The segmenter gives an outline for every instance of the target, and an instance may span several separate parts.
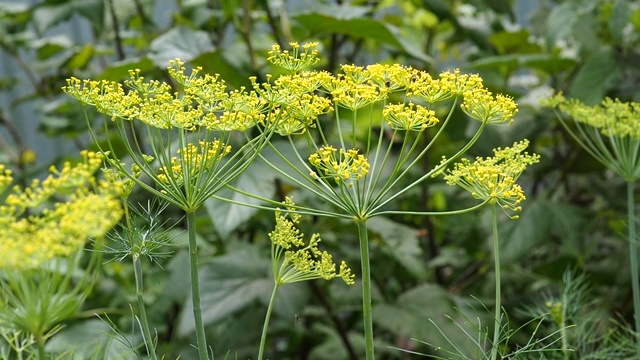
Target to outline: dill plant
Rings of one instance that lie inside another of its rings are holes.
[[[182,61],[174,60],[168,70],[169,74],[181,87],[181,91],[175,91],[169,84],[155,80],[146,80],[138,70],[130,70],[130,77],[125,83],[128,89],[117,82],[69,79],[63,90],[86,106],[92,106],[105,115],[104,133],[113,133],[123,141],[126,160],[120,159],[109,136],[106,145],[99,142],[97,130],[91,126],[92,120],[85,111],[91,135],[113,171],[111,178],[121,177],[147,191],[158,199],[178,207],[184,211],[187,222],[192,300],[199,358],[203,360],[210,358],[202,318],[198,272],[198,254],[196,240],[196,211],[211,197],[246,169],[269,138],[272,129],[266,121],[271,110],[263,100],[244,89],[228,90],[225,82],[216,75],[200,75],[201,68],[194,68],[188,75]],[[148,328],[145,335],[147,347],[152,346]],[[252,138],[249,133],[255,127],[258,135]],[[140,259],[137,254],[132,254],[135,261]]]
[[[317,43],[291,43],[292,52],[274,45],[268,60],[288,73],[260,84],[254,79],[254,91],[270,103],[279,99],[278,114],[283,115],[283,120],[275,124],[275,132],[283,141],[274,136],[268,144],[269,149],[281,159],[283,166],[260,154],[262,160],[298,187],[313,194],[331,207],[327,208],[296,206],[296,210],[304,213],[353,220],[357,226],[360,249],[363,299],[363,314],[366,359],[373,360],[374,354],[369,247],[367,221],[376,216],[394,214],[408,214],[421,216],[450,215],[474,210],[491,202],[495,198],[483,198],[479,204],[471,208],[445,212],[413,212],[390,209],[391,203],[420,183],[439,173],[469,149],[478,139],[488,125],[512,123],[517,110],[516,104],[510,97],[499,94],[495,95],[483,87],[481,77],[473,74],[463,74],[458,70],[443,72],[434,78],[427,72],[395,64],[373,64],[368,66],[342,65],[340,74],[305,69],[318,62]],[[426,169],[417,179],[406,182],[412,170],[441,137],[457,107],[479,124],[474,136],[447,159],[432,169]],[[436,117],[436,109],[447,108],[444,118]],[[359,124],[366,123],[364,133],[359,132]],[[401,145],[395,159],[396,139]],[[254,196],[242,189],[234,189],[242,194]],[[427,138],[428,142],[422,147],[421,140]],[[435,133],[427,135],[432,127]]]
[[[0,207],[0,251],[3,255],[0,259],[0,332],[15,355],[21,358],[26,354],[41,360],[47,359],[45,348],[46,342],[61,329],[61,323],[74,316],[91,290],[100,261],[99,251],[93,253],[86,268],[81,267],[82,250],[89,239],[94,239],[94,248],[99,250],[104,236],[121,218],[122,210],[116,196],[117,190],[107,181],[97,180],[94,174],[102,164],[103,157],[99,153],[84,151],[80,163],[65,162],[61,168],[51,167],[49,175],[42,181],[35,179],[28,187],[10,186],[13,180],[11,170],[0,165],[0,190],[8,193]]]
[[[626,182],[627,216],[627,240],[629,244],[629,258],[631,270],[632,293],[636,339],[636,352],[640,355],[640,274],[638,238],[636,232],[636,221],[634,192],[635,186],[640,176],[640,104],[635,102],[623,102],[618,99],[605,98],[600,104],[589,106],[576,99],[568,99],[559,93],[552,97],[544,100],[542,104],[553,109],[561,124],[577,143],[593,157],[621,178]]]
[[[427,72],[399,65],[372,64],[366,67],[342,64],[340,74],[305,69],[319,63],[317,43],[291,43],[291,50],[284,50],[275,45],[267,60],[287,72],[277,77],[268,75],[263,83],[251,77],[252,87],[228,91],[218,75],[201,74],[198,67],[187,74],[183,63],[175,59],[169,68],[169,75],[182,86],[177,93],[166,83],[144,79],[138,70],[130,70],[130,79],[124,83],[129,89],[116,82],[69,79],[64,91],[85,105],[92,106],[105,115],[104,132],[115,132],[123,141],[127,157],[119,158],[112,143],[100,147],[108,164],[119,176],[132,182],[164,201],[179,207],[185,212],[188,230],[193,307],[198,348],[200,360],[209,359],[199,300],[195,213],[208,198],[235,202],[218,196],[218,190],[228,187],[242,194],[263,200],[274,207],[257,206],[273,210],[281,204],[233,187],[230,183],[258,157],[273,168],[284,178],[326,202],[329,209],[288,204],[276,217],[282,225],[284,213],[293,212],[353,220],[358,228],[362,274],[363,314],[366,359],[374,359],[369,248],[367,221],[376,216],[394,214],[429,216],[465,213],[494,202],[496,197],[487,197],[471,208],[445,212],[413,212],[391,209],[391,203],[422,182],[440,173],[473,146],[488,125],[512,123],[517,110],[515,102],[508,96],[492,93],[484,87],[479,75],[463,74],[458,70],[444,71],[434,78]],[[479,123],[471,139],[441,163],[407,183],[410,173],[442,136],[457,107]],[[273,163],[260,152],[267,148],[282,160],[283,166]],[[358,132],[363,113],[366,124],[364,133]],[[436,109],[447,109],[442,117],[436,116]],[[90,126],[92,135],[98,144],[98,133]],[[396,139],[401,143],[399,152],[395,150]],[[279,272],[274,268],[277,285]],[[281,253],[275,248],[275,259]],[[293,155],[285,151],[288,146]]]

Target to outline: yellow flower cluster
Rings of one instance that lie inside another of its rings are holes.
[[[606,136],[612,136],[622,138],[627,136],[634,139],[640,139],[640,103],[632,102],[622,102],[618,99],[605,98],[599,105],[593,106],[587,106],[578,100],[574,99],[567,100],[560,92],[553,97],[542,102],[549,106],[556,107],[562,112],[571,117],[576,121],[598,129]]]
[[[179,156],[171,158],[171,166],[162,166],[159,170],[158,178],[161,182],[174,185],[183,186],[185,181],[185,176],[191,179],[195,179],[200,172],[212,171],[213,167],[225,156],[231,152],[231,146],[223,143],[217,140],[209,141],[200,140],[197,146],[191,143],[176,152]],[[187,169],[188,174],[184,175],[184,169]]]
[[[337,182],[345,182],[348,180],[358,180],[367,175],[370,166],[366,158],[355,149],[346,150],[342,149],[338,150],[331,146],[323,146],[309,157],[309,162],[322,174],[321,177],[333,178]],[[310,174],[312,178],[319,178],[315,172]]]
[[[317,47],[319,43],[315,42],[307,43],[301,46],[296,42],[290,42],[289,44],[292,49],[290,53],[288,50],[281,50],[280,46],[276,44],[272,46],[272,49],[269,53],[268,61],[275,65],[292,72],[297,72],[302,69],[315,65],[319,62]]]
[[[117,223],[122,215],[120,203],[114,196],[114,190],[107,181],[97,181],[93,175],[102,163],[102,155],[86,151],[82,153],[83,162],[73,165],[67,161],[60,170],[52,168],[49,176],[42,181],[34,180],[31,186],[23,189],[16,185],[8,195],[4,204],[0,205],[0,253],[4,254],[0,260],[0,268],[9,269],[21,269],[32,268],[57,256],[66,256],[77,250],[90,238],[101,237]],[[10,173],[4,169],[2,181],[5,185],[10,181]]]
[[[129,176],[120,170],[112,168],[103,168],[102,171],[105,176],[105,180],[108,181],[112,188],[115,195],[122,199],[126,199],[132,192],[135,185],[135,181],[130,176],[137,178],[141,175],[142,171],[140,167],[136,164],[131,164],[131,175]],[[122,168],[124,165],[122,162],[118,168]]]
[[[289,212],[276,211],[276,225],[274,231],[270,232],[269,236],[272,242],[272,257],[274,274],[276,283],[280,285],[319,278],[328,280],[338,277],[342,278],[347,284],[353,285],[355,276],[343,260],[340,265],[338,272],[336,272],[336,265],[328,252],[319,250],[318,245],[321,241],[319,233],[312,235],[307,245],[304,240],[304,235],[296,226],[300,220],[300,215],[291,211],[294,205],[291,198],[287,198],[284,203]],[[281,258],[284,250],[284,259]]]
[[[433,126],[440,121],[435,116],[435,112],[427,109],[422,106],[410,103],[408,104],[389,104],[384,107],[383,111],[383,115],[390,127],[395,130],[416,131],[422,131],[431,126]]]
[[[511,97],[505,95],[499,94],[493,97],[491,92],[483,88],[477,87],[464,92],[464,101],[461,108],[467,115],[483,123],[490,124],[499,124],[507,122],[510,124],[513,122],[513,118],[517,112],[517,106]]]
[[[388,93],[388,89],[380,87],[374,84],[362,83],[358,83],[347,77],[336,77],[338,78],[333,78],[331,82],[323,85],[329,91],[333,97],[334,103],[347,109],[354,111],[385,99]]]
[[[136,119],[150,126],[162,129],[179,128],[194,130],[200,126],[209,130],[226,131],[245,131],[264,119],[265,102],[253,93],[247,93],[242,89],[226,93],[226,84],[216,76],[209,75],[199,76],[201,68],[197,67],[187,76],[183,61],[173,60],[169,68],[169,74],[184,87],[184,94],[175,93],[169,84],[154,80],[147,81],[141,76],[139,69],[129,71],[130,78],[124,82],[130,90],[126,92],[121,84],[111,81],[95,81],[72,78],[68,79],[63,91],[86,105],[94,106],[99,112],[109,116],[114,120],[118,118],[130,121]]]
[[[13,181],[12,170],[5,167],[5,164],[0,164],[0,195],[3,194],[6,189],[10,186]]]
[[[485,158],[477,157],[475,163],[463,158],[460,162],[455,164],[453,170],[449,170],[445,177],[448,185],[457,185],[468,191],[477,199],[488,200],[493,204],[499,204],[504,210],[521,211],[520,203],[526,199],[521,187],[516,182],[521,173],[530,165],[539,162],[539,155],[524,152],[530,143],[526,140],[514,143],[512,147],[494,149],[494,156]]]
[[[441,72],[438,79],[433,79],[429,73],[422,71],[416,72],[412,74],[411,80],[407,87],[408,96],[418,98],[430,103],[434,103],[446,100],[456,96],[462,95],[471,90],[482,87],[482,79],[476,74],[461,74],[458,68],[452,72],[448,71]]]

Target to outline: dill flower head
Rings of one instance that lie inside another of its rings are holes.
[[[343,183],[349,180],[358,180],[367,175],[370,166],[366,158],[355,149],[346,150],[342,149],[338,150],[331,146],[323,146],[309,157],[309,161],[318,171],[320,175],[316,174],[315,172],[311,174],[312,178],[332,178],[339,183]]]
[[[464,92],[464,101],[460,108],[469,116],[483,123],[490,124],[502,124],[506,122],[509,124],[513,123],[513,118],[517,112],[517,106],[511,97],[502,94],[498,94],[494,97],[491,92],[483,88],[476,87]]]
[[[294,204],[292,199],[288,197],[284,203],[289,212],[275,211],[276,225],[274,230],[268,234],[272,242],[272,267],[276,283],[280,285],[302,281],[322,278],[328,280],[338,277],[343,279],[348,285],[354,284],[354,276],[344,261],[340,264],[338,271],[332,257],[328,252],[319,250],[318,246],[321,241],[320,234],[315,234],[311,236],[307,244],[304,240],[304,235],[296,226],[300,221],[300,215],[293,212]]]
[[[387,88],[390,92],[403,90],[408,87],[416,73],[416,70],[410,67],[406,67],[399,64],[374,64],[366,66],[364,73],[369,82],[374,84],[382,88]]]
[[[185,182],[185,178],[190,179],[196,179],[202,172],[212,171],[222,158],[231,152],[231,146],[223,143],[217,140],[209,141],[200,140],[197,145],[190,143],[177,151],[178,156],[171,158],[171,166],[162,166],[159,170],[158,179],[162,182],[168,184],[174,184],[179,186],[183,186]]]
[[[182,93],[177,92],[167,83],[156,80],[148,80],[141,76],[140,69],[129,70],[129,79],[123,82],[130,89],[126,92],[122,84],[112,81],[81,80],[76,78],[69,78],[62,90],[85,105],[94,106],[97,111],[111,117],[112,120],[121,119],[129,121],[138,120],[154,128],[167,129],[178,128],[188,130],[196,130],[201,127],[208,130],[227,131],[245,131],[264,119],[265,103],[259,97],[246,93],[244,87],[227,93],[225,82],[216,75],[200,75],[202,68],[196,67],[187,75],[183,60],[175,59],[170,62],[168,73],[184,88]]]
[[[0,164],[0,194],[4,193],[5,190],[12,184],[13,180],[12,170],[11,169],[7,169],[4,164]]]
[[[521,211],[520,203],[526,199],[523,190],[516,182],[520,175],[529,165],[539,162],[539,155],[524,152],[530,143],[526,139],[519,142],[515,142],[512,147],[494,149],[494,156],[485,158],[479,157],[473,162],[464,158],[459,162],[455,164],[453,170],[448,170],[444,178],[448,185],[457,185],[470,192],[475,199],[488,200],[491,204],[499,204],[504,210]]]
[[[560,92],[553,97],[543,101],[541,104],[552,107],[556,107],[563,113],[571,117],[577,122],[596,128],[604,135],[620,138],[629,137],[635,139],[640,139],[640,103],[632,102],[622,102],[618,99],[605,98],[601,103],[595,106],[588,106],[576,99],[571,99],[567,100]]]
[[[435,115],[435,112],[427,109],[419,105],[415,105],[412,103],[407,104],[389,104],[384,107],[382,114],[391,128],[395,130],[418,131],[423,131],[428,127],[433,126],[439,122]]]
[[[330,79],[323,83],[323,88],[332,95],[334,104],[350,110],[355,111],[359,109],[385,99],[388,95],[389,89],[380,87],[374,84],[354,81],[353,76],[341,76]]]
[[[301,46],[298,42],[292,42],[288,44],[291,46],[291,51],[287,50],[282,50],[279,45],[274,44],[271,51],[269,51],[267,61],[275,65],[292,72],[297,72],[302,69],[313,66],[319,62],[317,46],[318,46],[318,42],[313,42],[307,43]]]
[[[23,188],[16,185],[8,195],[4,204],[0,205],[0,251],[3,255],[0,259],[0,268],[17,270],[35,267],[57,256],[67,256],[78,249],[90,238],[101,237],[117,223],[122,215],[120,202],[115,199],[116,192],[107,181],[98,181],[93,175],[102,163],[102,155],[94,152],[82,152],[83,161],[77,164],[65,163],[61,169],[51,168],[49,176],[42,181],[34,180],[31,186]]]
[[[600,104],[593,106],[588,106],[575,99],[568,100],[559,92],[554,96],[541,102],[543,106],[555,107],[562,113],[574,119],[575,127],[569,126],[561,114],[556,112],[560,121],[565,128],[573,137],[588,153],[628,182],[634,182],[640,179],[640,162],[638,158],[638,150],[640,146],[640,104],[633,102],[622,102],[617,99],[606,98]]]
[[[459,96],[472,89],[482,87],[482,79],[476,74],[461,74],[458,68],[452,72],[446,71],[440,73],[438,79],[434,79],[429,73],[422,71],[417,71],[413,73],[411,80],[407,87],[407,93],[409,97],[415,97],[431,103],[435,103],[449,99],[455,96]]]

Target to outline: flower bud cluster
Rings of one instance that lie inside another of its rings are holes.
[[[89,239],[103,236],[118,222],[122,215],[120,203],[116,198],[118,191],[107,181],[99,181],[93,176],[102,163],[102,154],[85,151],[81,153],[84,160],[78,164],[64,163],[61,169],[51,168],[49,176],[42,181],[34,180],[30,186],[24,189],[16,185],[8,195],[4,204],[0,205],[0,253],[4,254],[0,260],[0,268],[9,269],[22,269],[35,267],[56,256],[67,256],[81,247]],[[5,169],[1,178],[4,184],[10,183],[10,172]]]
[[[521,211],[520,203],[526,199],[523,190],[516,182],[522,172],[530,165],[539,162],[540,157],[536,154],[530,154],[524,151],[530,143],[526,140],[515,142],[512,147],[494,149],[494,157],[477,157],[474,163],[465,158],[455,164],[453,169],[447,171],[445,178],[448,185],[457,185],[470,192],[474,198],[491,201],[490,203],[500,205],[504,210]]]

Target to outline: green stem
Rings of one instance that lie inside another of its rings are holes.
[[[358,229],[361,257],[362,277],[363,303],[363,311],[366,354],[366,360],[374,360],[374,355],[373,328],[372,319],[371,283],[369,251],[368,246],[368,234],[367,230],[366,219],[361,219],[356,221]]]
[[[628,181],[627,186],[628,237],[630,258],[631,274],[634,310],[636,338],[636,345],[637,353],[640,354],[640,279],[638,265],[638,245],[636,237],[635,220],[635,214],[634,191],[635,181]]]
[[[197,339],[197,346],[200,360],[209,360],[205,333],[204,329],[200,299],[200,292],[198,272],[198,256],[196,240],[196,218],[195,211],[187,211],[186,213],[188,232],[190,270],[192,301]]]
[[[499,348],[501,320],[501,282],[500,261],[499,252],[498,229],[497,222],[496,205],[492,203],[492,221],[493,241],[495,276],[495,325],[492,345],[491,354],[491,360],[496,360],[497,358]]]
[[[266,342],[266,338],[270,320],[270,318],[277,293],[279,286],[277,283],[274,286],[271,297],[268,307],[264,322],[263,327],[259,349],[258,360],[262,360],[264,353],[264,349]]]
[[[138,253],[132,256],[134,268],[134,274],[136,285],[136,293],[143,333],[147,352],[152,360],[157,360],[156,349],[152,338],[145,307],[144,300],[144,286],[142,264]]]
[[[35,337],[37,349],[38,351],[38,360],[46,360],[47,358],[45,348],[45,343],[44,338],[45,337],[38,333]]]

